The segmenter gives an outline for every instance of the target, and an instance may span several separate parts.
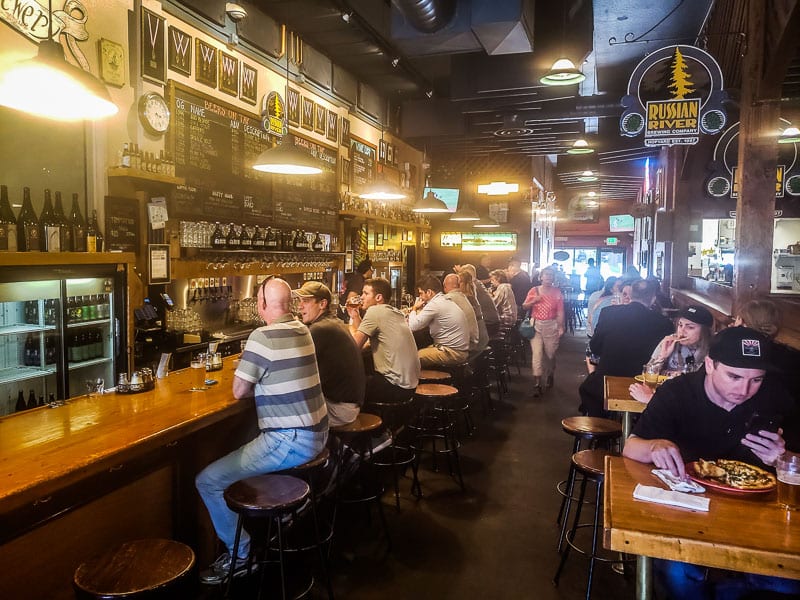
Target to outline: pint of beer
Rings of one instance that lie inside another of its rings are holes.
[[[776,470],[778,482],[777,487],[777,491],[778,503],[788,510],[800,510],[800,454],[790,452],[786,452],[776,461]]]

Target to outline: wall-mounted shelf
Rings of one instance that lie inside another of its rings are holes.
[[[155,183],[174,185],[182,185],[186,183],[184,178],[134,169],[125,167],[109,167],[106,175],[110,178],[126,178],[150,184]]]
[[[391,226],[400,227],[408,229],[413,228],[419,228],[429,230],[431,225],[412,221],[397,220],[352,210],[341,210],[339,214],[340,218],[347,220],[363,220]]]

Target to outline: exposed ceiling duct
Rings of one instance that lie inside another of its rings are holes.
[[[450,22],[455,12],[456,0],[395,0],[394,3],[414,28],[423,33],[429,34],[437,32]]]

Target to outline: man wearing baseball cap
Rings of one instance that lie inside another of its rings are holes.
[[[799,423],[791,397],[783,386],[769,377],[771,341],[760,332],[746,327],[733,327],[723,330],[714,337],[703,369],[665,382],[656,392],[625,444],[623,455],[631,459],[665,469],[682,478],[686,476],[685,463],[698,460],[733,459],[769,469],[786,449],[783,433],[793,434]],[[656,579],[665,589],[669,598],[714,598],[714,584],[708,581],[708,569],[691,564],[659,560],[654,563]],[[734,583],[741,587],[740,592],[767,590],[784,593],[800,593],[800,582],[748,574],[741,578],[717,583],[717,591]]]
[[[322,390],[327,406],[330,426],[338,426],[350,423],[356,419],[364,400],[365,378],[363,359],[351,336],[347,327],[330,309],[332,298],[331,290],[322,283],[315,281],[308,281],[300,288],[293,291],[293,295],[299,299],[299,310],[303,323],[307,325],[314,343]]]

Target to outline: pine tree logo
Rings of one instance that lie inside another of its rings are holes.
[[[672,91],[672,99],[685,99],[687,95],[694,93],[694,88],[691,80],[691,76],[688,71],[688,66],[678,46],[676,46],[674,56],[671,65],[671,76],[670,83],[667,87]]]

